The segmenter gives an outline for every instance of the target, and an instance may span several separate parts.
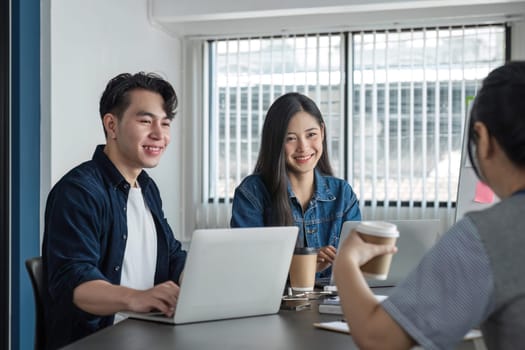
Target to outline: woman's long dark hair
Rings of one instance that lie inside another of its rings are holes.
[[[525,61],[513,61],[493,70],[483,81],[482,86],[474,100],[470,115],[468,134],[468,156],[478,178],[482,179],[476,157],[475,150],[478,140],[478,136],[474,129],[475,122],[482,122],[486,127],[490,136],[494,137],[502,148],[507,156],[516,166],[525,167]]]
[[[287,177],[286,158],[284,148],[285,139],[289,123],[293,116],[299,112],[303,111],[313,116],[324,131],[323,152],[315,168],[325,175],[334,175],[331,167],[327,150],[327,136],[326,127],[320,111],[314,102],[306,96],[299,93],[292,92],[280,96],[270,107],[265,118],[262,133],[261,143],[258,158],[253,172],[261,176],[271,196],[271,209],[269,226],[293,225],[294,221],[292,215],[287,190]]]

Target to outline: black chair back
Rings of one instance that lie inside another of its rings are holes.
[[[34,349],[37,350],[45,349],[46,340],[45,337],[45,333],[44,304],[44,297],[47,292],[47,283],[44,276],[42,257],[37,257],[31,258],[25,261],[25,265],[29,275],[32,284],[35,303],[35,309],[36,313],[35,318],[36,319],[35,326],[35,330]]]

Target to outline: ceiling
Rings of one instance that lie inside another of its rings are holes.
[[[323,0],[321,7],[318,0],[271,0],[261,1],[245,0],[241,2],[232,0],[194,0],[190,2],[167,0],[149,0],[149,14],[153,23],[174,36],[201,37],[215,37],[237,35],[316,32],[323,31],[338,31],[422,26],[490,23],[508,21],[521,21],[525,16],[525,1],[513,0],[403,0]]]

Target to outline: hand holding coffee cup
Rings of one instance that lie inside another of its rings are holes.
[[[357,233],[364,242],[372,244],[383,245],[389,245],[394,246],[399,235],[396,225],[388,222],[378,221],[362,221],[356,229]],[[382,254],[374,257],[360,267],[362,272],[365,277],[381,280],[385,280],[387,278],[390,267],[392,256],[392,254]]]
[[[294,291],[312,291],[314,287],[317,264],[317,257],[318,249],[310,247],[303,247],[301,248],[295,248],[290,267],[290,285]]]

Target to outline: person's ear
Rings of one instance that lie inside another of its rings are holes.
[[[111,113],[106,113],[103,117],[103,124],[107,134],[107,137],[111,139],[116,139],[116,130],[118,122],[117,117]]]
[[[321,130],[321,139],[324,140],[325,134],[325,127],[324,123],[321,123],[320,132]]]
[[[477,156],[481,159],[487,159],[492,155],[494,151],[490,133],[489,133],[487,128],[485,124],[480,121],[475,122],[473,127],[474,131],[477,136],[477,142],[476,146],[477,152]]]

